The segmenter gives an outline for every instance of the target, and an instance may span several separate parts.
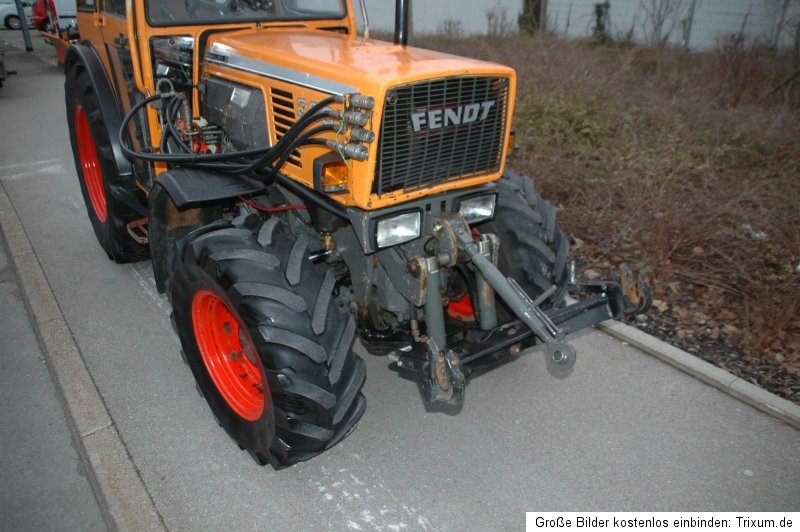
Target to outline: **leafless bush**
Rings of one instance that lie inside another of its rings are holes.
[[[446,39],[463,39],[463,25],[460,20],[450,19],[446,19],[437,25],[436,36]]]
[[[750,100],[757,99],[764,86],[764,82],[770,77],[767,70],[769,51],[765,44],[756,39],[750,38],[741,33],[724,35],[719,38],[715,52],[720,67],[720,95],[723,101],[734,107],[738,106],[745,99]]]
[[[592,37],[594,41],[602,44],[610,40],[610,26],[609,22],[610,8],[610,2],[607,0],[604,2],[594,4],[594,25],[592,29]]]
[[[513,30],[513,23],[508,14],[508,9],[496,2],[492,8],[486,11],[487,27],[487,36],[491,39],[499,39],[507,36],[511,34]]]
[[[610,276],[620,262],[627,261],[647,271],[664,312],[675,323],[665,329],[726,338],[732,350],[758,361],[773,361],[791,375],[800,375],[800,275],[795,270],[800,262],[800,149],[800,104],[787,105],[776,95],[768,95],[775,79],[786,79],[792,71],[790,57],[771,52],[769,46],[733,39],[727,52],[681,53],[665,47],[622,49],[589,47],[539,34],[492,41],[471,38],[447,44],[446,51],[511,64],[519,75],[514,127],[522,147],[510,164],[518,171],[533,176],[541,193],[558,205],[561,229],[578,237],[576,256],[584,265]],[[736,92],[725,92],[726,83],[739,88],[738,106],[731,105]]]
[[[687,0],[639,0],[639,8],[644,14],[644,26],[643,31],[646,42],[652,45],[658,45],[666,43],[670,38],[676,27],[686,18],[690,5]]]

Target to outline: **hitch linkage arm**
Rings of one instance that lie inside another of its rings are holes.
[[[446,223],[452,229],[458,250],[467,254],[477,271],[479,280],[500,296],[519,320],[497,326],[495,315],[490,312],[487,320],[484,308],[477,308],[482,328],[486,331],[485,340],[477,345],[468,342],[444,347],[441,342],[447,339],[431,337],[426,344],[424,358],[410,356],[411,346],[393,355],[399,365],[413,370],[416,374],[426,405],[441,404],[458,406],[463,403],[466,379],[486,359],[489,366],[498,360],[495,355],[509,348],[508,356],[513,356],[510,348],[533,336],[546,345],[550,359],[559,373],[569,369],[575,364],[576,350],[565,341],[565,335],[591,326],[604,320],[646,312],[653,301],[649,287],[641,274],[636,279],[628,266],[622,264],[619,282],[598,281],[575,283],[573,266],[568,270],[567,291],[571,294],[589,296],[562,308],[551,308],[545,312],[539,306],[558,289],[555,285],[532,300],[514,279],[504,275],[492,260],[495,243],[491,235],[482,235],[482,240],[476,241],[465,221],[460,216],[452,216]],[[427,314],[433,315],[441,306],[438,284],[434,282],[427,288],[433,300],[428,303]],[[431,273],[435,282],[438,278],[432,261]],[[493,305],[494,297],[487,297],[486,301]],[[479,307],[487,306],[479,301]]]
[[[453,223],[459,248],[469,256],[475,266],[496,292],[525,325],[529,327],[540,340],[546,344],[550,357],[554,363],[567,369],[574,364],[576,356],[575,349],[564,341],[564,334],[538,306],[550,294],[546,292],[538,301],[533,301],[513,279],[505,277],[499,269],[480,252],[479,247],[473,238],[468,226],[461,220],[453,219]]]

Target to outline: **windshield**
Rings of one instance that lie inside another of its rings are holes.
[[[235,22],[313,20],[340,19],[345,16],[344,0],[147,0],[147,10],[149,21],[155,26],[176,25],[193,25]]]

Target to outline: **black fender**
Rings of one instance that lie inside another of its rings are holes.
[[[176,208],[180,210],[205,203],[234,198],[239,196],[263,192],[267,187],[266,183],[242,176],[234,176],[195,169],[181,168],[176,168],[157,175],[156,183],[162,186],[170,197]]]
[[[65,73],[68,74],[73,65],[80,64],[85,68],[97,98],[105,127],[107,131],[118,178],[110,187],[116,199],[124,203],[144,216],[147,216],[147,208],[136,192],[135,178],[132,164],[125,156],[119,142],[119,132],[123,118],[120,111],[120,106],[107,73],[97,52],[91,45],[79,43],[69,46],[65,60]]]

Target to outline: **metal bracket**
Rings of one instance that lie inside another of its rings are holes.
[[[444,351],[435,339],[429,338],[426,344],[427,358],[423,359],[400,353],[407,353],[412,350],[411,345],[389,355],[399,366],[414,371],[419,385],[424,403],[429,406],[436,404],[448,405],[458,407],[463,404],[466,385],[466,378],[460,357],[452,350]]]
[[[128,233],[134,241],[141,245],[147,245],[149,242],[149,235],[148,226],[149,218],[145,217],[132,221],[127,224],[127,231]]]
[[[646,282],[643,273],[639,272],[638,276],[634,277],[633,271],[627,264],[623,263],[620,267],[620,287],[624,300],[626,311],[638,314],[646,313],[650,308],[652,304],[652,296],[650,288]]]

